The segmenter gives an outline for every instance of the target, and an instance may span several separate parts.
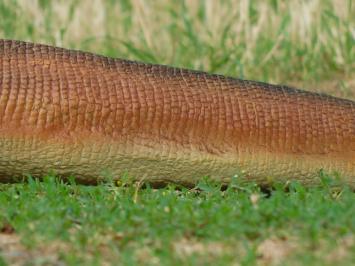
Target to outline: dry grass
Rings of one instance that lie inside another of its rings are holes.
[[[141,0],[123,1],[108,1],[100,0],[86,1],[4,0],[0,7],[4,20],[0,29],[0,36],[52,44],[62,46],[88,50],[109,55],[165,64],[169,64],[247,78],[279,83],[298,84],[304,87],[313,82],[325,81],[345,82],[345,87],[350,86],[350,97],[354,89],[353,84],[355,53],[353,45],[355,36],[355,24],[352,16],[355,12],[355,7],[350,0],[278,1],[280,0],[256,1],[247,0],[231,1],[145,1]],[[347,96],[344,92],[340,96]]]

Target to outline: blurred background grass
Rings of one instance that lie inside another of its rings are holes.
[[[188,0],[183,1],[105,0],[82,1],[78,0],[57,1],[41,0],[2,0],[0,4],[0,38],[25,40],[90,51],[110,56],[196,69],[248,79],[287,84],[318,91],[324,91],[338,96],[354,98],[355,92],[355,18],[355,6],[351,0],[312,0],[308,1],[292,0],[288,1],[274,0],[242,0],[238,1]]]

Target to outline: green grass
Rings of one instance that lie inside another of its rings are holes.
[[[253,184],[243,185],[234,182],[224,191],[219,186],[202,179],[195,189],[176,188],[172,185],[164,189],[140,188],[134,184],[118,187],[111,183],[105,183],[98,186],[81,186],[74,183],[67,185],[51,177],[46,177],[43,183],[30,179],[29,183],[0,186],[0,226],[11,243],[0,246],[4,259],[13,262],[22,262],[31,261],[31,265],[63,262],[69,265],[100,265],[105,262],[129,265],[181,265],[229,265],[235,263],[245,265],[277,263],[282,260],[283,264],[326,265],[350,265],[355,258],[354,238],[355,222],[354,193],[346,187],[334,189],[326,179],[320,187],[306,188],[296,182],[289,184],[287,193],[283,185],[276,185],[270,194],[261,192],[259,187]],[[21,235],[21,240],[17,240],[16,234]]]
[[[232,265],[277,265],[352,265],[355,260],[355,195],[350,189],[342,185],[335,189],[325,177],[320,187],[307,188],[296,183],[277,185],[268,194],[253,184],[243,185],[234,183],[225,190],[203,179],[196,189],[176,189],[173,185],[163,189],[141,188],[136,183],[118,187],[108,182],[97,186],[68,185],[48,176],[43,183],[32,180],[22,184],[0,185],[0,264],[39,265],[55,264],[84,265],[120,264],[131,265]],[[355,36],[354,3],[350,0],[283,1],[279,0],[201,1],[194,0],[178,1],[112,1],[97,0],[91,2],[75,0],[61,1],[0,0],[0,38],[17,39],[51,44],[69,48],[82,49],[105,55],[203,70],[242,78],[295,85],[344,97],[355,98]]]

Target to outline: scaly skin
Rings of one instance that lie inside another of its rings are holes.
[[[225,183],[236,174],[244,180],[254,180],[264,185],[272,179],[282,181],[297,179],[307,184],[316,182],[319,170],[323,169],[327,172],[338,172],[346,183],[355,186],[355,105],[353,101],[303,91],[287,87],[236,79],[166,66],[152,65],[104,57],[82,52],[16,41],[0,40],[0,181],[12,181],[17,176],[28,174],[41,176],[53,171],[62,177],[75,176],[82,182],[94,182],[104,175],[109,174],[116,179],[127,173],[138,180],[144,178],[153,183],[164,183],[171,182],[192,185],[204,175]]]

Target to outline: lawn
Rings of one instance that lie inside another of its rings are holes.
[[[127,265],[206,265],[229,265],[233,264],[252,265],[256,263],[267,265],[276,264],[282,260],[284,264],[324,265],[349,264],[354,261],[355,194],[348,187],[332,188],[330,178],[324,177],[320,187],[306,188],[296,182],[291,182],[286,190],[284,185],[278,184],[270,191],[262,191],[254,184],[242,185],[235,181],[224,191],[218,184],[212,184],[204,178],[195,189],[177,188],[171,185],[163,189],[143,188],[136,184],[118,185],[109,182],[96,186],[81,186],[74,183],[64,184],[52,177],[46,177],[43,183],[31,179],[27,184],[7,185],[0,187],[0,246],[3,260],[14,263],[34,265],[55,264],[61,262],[71,265],[96,265],[121,263]]]
[[[31,179],[22,184],[0,184],[0,265],[111,265],[207,265],[352,265],[355,261],[355,194],[349,187],[338,184],[335,176],[320,174],[320,186],[305,187],[294,181],[263,189],[254,184],[242,184],[235,180],[225,189],[203,177],[193,190],[172,185],[157,190],[146,184],[123,182],[113,183],[108,180],[97,186],[81,186],[73,180],[66,184],[52,176],[45,177],[43,182]],[[146,1],[140,0],[124,1],[84,0],[50,1],[5,0],[0,2],[0,38],[27,40],[89,51],[110,56],[196,69],[247,79],[286,84],[347,98],[355,99],[355,21],[352,17],[355,12],[355,2],[348,0],[335,0],[285,1],[277,0],[253,1],[249,0],[231,1]]]

